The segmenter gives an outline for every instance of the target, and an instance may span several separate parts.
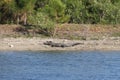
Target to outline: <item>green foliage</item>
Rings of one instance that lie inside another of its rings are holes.
[[[37,0],[35,4],[35,10],[39,10],[37,9],[42,8],[46,6],[49,2],[49,0]]]
[[[119,23],[120,19],[119,21],[120,11],[120,10],[118,6],[115,5],[108,0],[109,1],[104,0],[100,0],[102,1],[99,1],[95,3],[96,7],[98,7],[99,12],[101,9],[101,12],[97,13],[100,15],[100,19],[99,23],[103,23],[107,24],[112,23],[110,24],[115,24]],[[102,14],[102,15],[101,16],[101,14]]]
[[[39,12],[37,12],[34,14],[29,16],[28,19],[28,23],[32,25],[33,29],[43,30],[42,31],[43,33],[47,35],[52,35],[55,27],[54,22],[50,20],[48,16],[43,13]]]
[[[66,14],[70,16],[69,22],[72,23],[79,23],[82,22],[80,23],[84,22],[82,20],[83,16],[82,18],[82,13],[81,13],[84,7],[84,5],[82,5],[82,1],[80,0],[73,0],[75,1],[71,0],[63,0],[63,1],[66,5],[65,15]]]
[[[45,7],[41,9],[41,11],[47,14],[48,14],[49,17],[53,20],[60,23],[67,22],[69,18],[69,17],[70,16],[66,15],[65,14],[66,5],[60,0],[49,0],[49,2]]]
[[[115,1],[114,2],[110,0],[83,0],[83,2],[82,0],[83,4],[85,7],[82,13],[84,13],[83,18],[84,16],[84,23],[91,23],[98,24],[96,23],[109,24],[115,24],[119,23],[120,19],[119,21],[119,17],[120,13],[119,14],[120,9],[118,5],[114,4],[117,3],[115,2],[120,3],[120,0],[119,2]]]
[[[0,16],[1,23],[8,23],[12,22],[13,13],[15,8],[15,4],[14,0],[9,1],[5,0],[7,1],[0,1],[0,6],[1,18]]]
[[[84,23],[89,24],[87,23],[96,24],[119,24],[120,22],[120,0],[0,0],[0,23],[12,23],[10,22],[17,23],[21,23],[23,21],[26,25],[27,21],[27,16],[35,12],[40,11],[41,13],[45,13],[49,18],[55,22],[60,23],[78,23],[82,24]],[[22,19],[23,18],[25,19]]]
[[[21,21],[25,26],[27,23],[27,15],[33,12],[34,12],[34,8],[36,1],[37,0],[15,0],[16,4],[16,9],[17,7],[16,11],[16,15],[17,23],[18,25],[20,23],[20,19]],[[23,18],[23,19],[22,20],[22,18]]]
[[[32,11],[35,5],[36,0],[15,0],[16,4],[16,6],[19,10],[28,11],[28,12]]]

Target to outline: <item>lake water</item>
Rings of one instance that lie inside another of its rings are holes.
[[[88,51],[70,52],[66,51],[66,52],[55,51],[47,52],[42,52],[22,51],[18,52],[14,51],[8,51],[10,52],[5,51],[1,51],[0,54],[0,80],[120,80],[120,51]]]

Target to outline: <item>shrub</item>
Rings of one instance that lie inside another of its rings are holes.
[[[61,23],[68,22],[69,18],[69,17],[70,16],[65,14],[66,5],[60,0],[49,0],[49,2],[45,7],[40,10],[45,13],[53,20],[58,23]]]
[[[36,29],[47,35],[51,36],[53,33],[55,27],[54,23],[55,24],[54,22],[50,20],[48,16],[43,13],[39,12],[36,12],[36,13],[28,16],[28,24],[31,24],[33,29]]]

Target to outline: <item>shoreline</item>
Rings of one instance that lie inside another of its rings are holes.
[[[119,51],[120,49],[120,38],[115,38],[100,40],[74,40],[60,39],[44,38],[38,38],[34,37],[36,38],[0,38],[0,51],[81,51],[96,50],[100,50],[107,51],[112,50]],[[51,41],[61,43],[72,43],[77,42],[82,43],[82,44],[71,47],[64,47],[66,48],[58,47],[53,47],[46,45],[42,44],[47,41]]]

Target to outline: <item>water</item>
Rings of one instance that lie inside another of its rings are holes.
[[[3,52],[5,51],[1,52],[0,53],[0,80],[119,80],[120,78],[120,51],[90,51],[72,52],[62,52],[58,51],[54,52],[31,52],[27,51],[17,52],[13,51],[9,52]]]

